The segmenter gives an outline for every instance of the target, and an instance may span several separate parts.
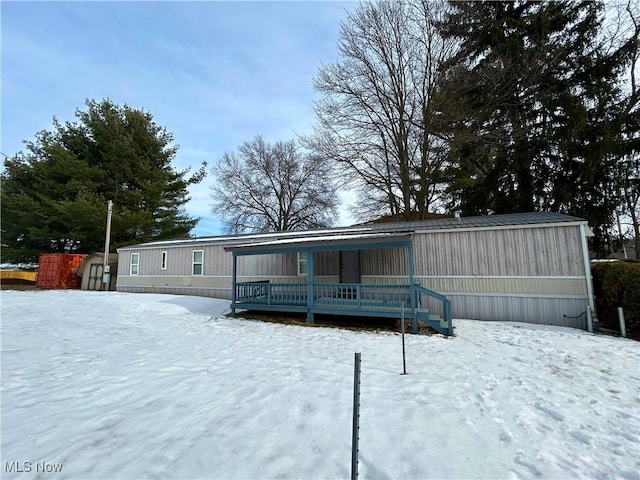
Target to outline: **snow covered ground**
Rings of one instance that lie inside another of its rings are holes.
[[[456,320],[456,338],[407,336],[408,375],[402,376],[401,336],[388,332],[377,333],[283,325],[223,317],[229,302],[199,297],[71,291],[1,292],[1,442],[2,478],[70,478],[97,479],[120,478],[329,479],[350,477],[353,352],[362,352],[360,478],[393,479],[466,478],[482,479],[545,478],[640,479],[640,344],[631,340],[595,335],[568,328]]]

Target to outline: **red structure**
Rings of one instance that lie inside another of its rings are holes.
[[[79,289],[81,284],[81,279],[78,275],[78,270],[86,254],[41,254],[39,258],[38,275],[37,274],[36,287],[46,289]]]

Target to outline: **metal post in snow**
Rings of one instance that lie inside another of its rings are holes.
[[[626,332],[626,328],[624,314],[623,309],[622,307],[618,307],[617,309],[620,327],[621,336],[625,338],[627,337]]]
[[[589,333],[593,333],[593,323],[591,306],[589,304],[586,309],[586,311],[587,329]]]
[[[406,366],[405,344],[405,324],[404,307],[402,307],[401,329],[402,341],[402,345],[403,367],[403,375],[407,375]]]
[[[359,424],[360,392],[360,373],[361,353],[355,353],[354,372],[354,386],[353,409],[352,434],[352,448],[351,471],[351,480],[357,480],[358,476],[358,463],[359,441]]]

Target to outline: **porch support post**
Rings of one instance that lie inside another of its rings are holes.
[[[411,310],[412,328],[413,334],[418,333],[417,312],[415,283],[414,278],[414,270],[413,247],[413,237],[409,242],[407,247],[408,267],[408,273],[409,277]]]
[[[314,252],[311,250],[306,250],[307,256],[307,320],[306,318],[307,323],[314,323],[314,316],[313,312],[314,302],[314,294],[313,290],[314,278]]]
[[[236,252],[232,252],[232,291],[231,298],[232,296],[231,310],[232,314],[235,314],[236,291],[237,271],[237,256]]]

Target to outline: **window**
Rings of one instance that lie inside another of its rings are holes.
[[[167,266],[167,251],[162,251],[162,255],[161,268],[162,270],[166,270]]]
[[[306,275],[308,272],[308,263],[307,252],[299,252],[298,255],[298,275]]]
[[[203,250],[193,250],[192,275],[203,275],[203,260],[204,254]]]
[[[131,254],[130,263],[130,275],[138,275],[139,269],[139,258],[140,254],[138,253],[133,253]]]

